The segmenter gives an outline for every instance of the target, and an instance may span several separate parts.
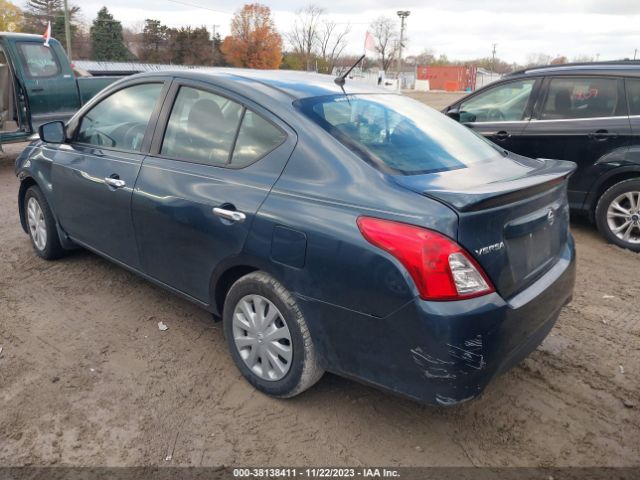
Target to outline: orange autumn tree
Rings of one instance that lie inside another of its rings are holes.
[[[231,22],[231,34],[225,38],[222,47],[222,51],[228,63],[234,66],[261,69],[278,69],[282,60],[282,38],[275,28],[269,7],[256,3],[245,5],[240,11],[236,12]]]

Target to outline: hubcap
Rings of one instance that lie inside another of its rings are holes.
[[[607,224],[612,233],[622,240],[634,244],[640,244],[640,192],[627,192],[615,198],[611,203],[607,211]]]
[[[267,299],[259,295],[247,295],[241,299],[236,306],[233,315],[233,336],[235,345],[246,366],[256,375],[263,380],[274,381],[282,379],[289,371],[292,359],[292,344],[290,331],[282,315],[275,305]]]
[[[45,249],[47,240],[46,224],[42,210],[36,198],[30,197],[27,203],[27,221],[29,228],[30,234],[37,249],[41,251]]]

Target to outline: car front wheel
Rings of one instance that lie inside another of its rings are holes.
[[[61,257],[65,253],[60,244],[55,222],[50,208],[44,196],[39,188],[35,185],[28,188],[25,194],[24,201],[24,213],[29,235],[33,246],[37,254],[44,259],[51,260]]]
[[[308,327],[304,317],[293,296],[276,280],[268,274],[259,271],[244,276],[233,284],[225,300],[223,312],[223,325],[226,340],[235,364],[246,379],[257,389],[271,396],[282,398],[292,397],[306,390],[318,381],[324,373]]]
[[[596,221],[598,229],[605,238],[618,246],[638,252],[640,251],[640,179],[632,179],[619,182],[608,189],[601,197],[596,208]]]

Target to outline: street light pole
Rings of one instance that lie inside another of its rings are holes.
[[[68,0],[64,0],[64,13],[65,31],[67,54],[69,61],[73,60],[72,59],[71,32],[70,25],[69,11],[68,6]]]
[[[397,67],[397,72],[398,90],[402,89],[401,88],[400,79],[401,73],[402,51],[404,37],[405,19],[410,15],[410,11],[397,11],[397,15],[399,16],[401,21],[400,38],[399,46],[398,50]]]

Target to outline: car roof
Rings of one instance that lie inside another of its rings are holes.
[[[353,79],[347,79],[344,86],[344,92],[334,81],[334,76],[312,72],[308,72],[281,70],[263,70],[232,68],[213,68],[200,68],[192,70],[161,71],[145,73],[135,76],[139,78],[146,76],[168,75],[184,79],[206,82],[211,82],[223,85],[229,85],[233,83],[242,83],[249,86],[253,85],[274,90],[293,99],[297,99],[327,95],[343,94],[393,93],[387,89]]]
[[[0,37],[4,37],[6,38],[23,40],[28,41],[43,41],[43,35],[31,34],[26,33],[10,32],[0,32]]]
[[[635,76],[640,77],[640,61],[628,60],[622,61],[598,62],[539,66],[520,70],[511,73],[505,76],[505,78],[517,76],[534,76],[551,74],[556,75],[574,75],[578,74],[593,75],[598,75],[607,74],[621,76]]]

